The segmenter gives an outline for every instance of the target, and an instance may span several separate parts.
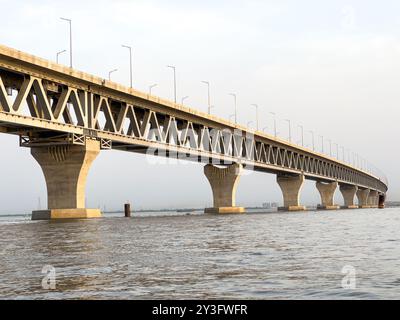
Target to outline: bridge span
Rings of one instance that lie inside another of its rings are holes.
[[[21,147],[29,147],[33,156],[42,168],[46,181],[48,197],[48,210],[33,212],[32,219],[85,218],[102,216],[99,209],[85,209],[85,189],[87,175],[91,165],[100,151],[114,149],[157,156],[170,157],[205,163],[204,173],[210,183],[213,194],[214,206],[205,211],[212,213],[242,213],[245,209],[236,205],[235,197],[237,185],[244,169],[276,174],[278,183],[282,191],[285,210],[296,211],[306,210],[300,203],[300,193],[305,179],[314,180],[321,197],[320,209],[383,207],[388,187],[386,179],[364,168],[359,168],[334,158],[202,112],[75,70],[45,60],[4,46],[0,46],[0,133],[19,135]],[[344,201],[342,207],[334,203],[334,193],[339,186]]]

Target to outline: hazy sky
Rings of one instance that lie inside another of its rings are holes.
[[[134,46],[134,87],[145,92],[151,84],[158,83],[153,93],[164,98],[173,99],[172,74],[166,65],[176,65],[178,81],[178,98],[190,96],[186,103],[192,107],[207,111],[207,92],[202,80],[210,81],[214,114],[227,118],[234,112],[231,91],[238,94],[239,122],[245,125],[250,121],[255,122],[254,102],[260,105],[261,126],[272,128],[272,120],[268,112],[276,112],[279,118],[278,129],[282,137],[288,137],[286,119],[292,119],[294,142],[300,141],[299,124],[319,135],[345,146],[369,160],[387,174],[390,184],[389,199],[400,199],[398,137],[400,94],[400,36],[400,1],[281,1],[78,1],[1,1],[0,43],[54,61],[57,52],[68,48],[68,26],[60,17],[73,19],[74,49],[74,68],[106,78],[110,70],[119,68],[113,76],[114,81],[129,85],[129,67],[128,52],[121,44]],[[197,206],[209,206],[212,202],[211,191],[200,164],[155,164],[141,155],[105,150],[97,159],[90,172],[87,189],[88,207],[105,206],[109,209],[119,208],[129,199],[135,208]],[[43,208],[46,202],[46,189],[42,172],[27,149],[19,148],[17,137],[0,134],[1,164],[0,213],[27,212],[38,208],[39,197]],[[241,179],[237,196],[238,205],[258,205],[266,201],[282,201],[275,175],[251,173]],[[313,182],[307,182],[302,195],[303,204],[317,204],[319,196]],[[68,65],[68,53],[60,57],[60,63]],[[306,130],[306,143],[310,144],[311,136]],[[341,203],[342,199],[338,191],[335,198]]]

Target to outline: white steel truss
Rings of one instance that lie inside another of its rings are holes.
[[[0,54],[0,132],[20,135],[22,146],[32,146],[55,145],[65,143],[79,144],[84,142],[85,137],[98,138],[103,149],[118,149],[143,153],[152,150],[155,155],[171,156],[178,154],[187,156],[187,160],[206,162],[216,161],[220,164],[239,162],[248,168],[252,167],[256,170],[283,174],[303,174],[310,179],[334,181],[376,190],[385,193],[387,189],[387,183],[381,178],[337,160],[273,138],[264,134],[241,129],[231,123],[161,103],[94,83],[63,74],[58,74],[33,64],[25,66],[15,61],[4,60]]]

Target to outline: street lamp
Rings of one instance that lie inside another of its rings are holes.
[[[186,96],[182,98],[181,103],[183,105],[184,105],[184,101],[190,97],[188,96]]]
[[[231,114],[229,117],[229,121],[232,122],[232,118],[236,117],[235,116],[235,114]]]
[[[289,142],[291,143],[292,138],[291,135],[291,121],[289,119],[285,119],[286,122],[288,122],[289,134]]]
[[[320,137],[322,142],[322,147],[321,149],[322,153],[321,151],[322,155],[324,152],[324,136],[322,135],[318,136]]]
[[[256,128],[258,132],[259,129],[259,117],[258,108],[259,108],[257,104],[252,104],[252,107],[253,105],[256,109]]]
[[[126,45],[122,45],[123,48],[127,48],[129,50],[130,58],[130,88],[133,88],[133,68],[132,51],[132,47]]]
[[[152,93],[152,89],[156,87],[157,85],[158,87],[158,84],[154,84],[150,86],[149,87],[149,95],[153,94]]]
[[[207,81],[202,81],[202,83],[206,84],[208,89],[208,114],[212,113],[211,112],[211,106],[210,91],[210,83]]]
[[[268,129],[268,126],[264,127],[262,130],[263,132],[267,131],[265,130]]]
[[[60,19],[65,21],[69,23],[70,39],[70,66],[72,69],[73,65],[72,50],[72,21],[71,19],[63,18],[61,17]]]
[[[312,137],[312,141],[313,151],[315,151],[315,135],[313,131],[308,131],[311,133]]]
[[[251,123],[253,123],[253,121],[249,121],[247,124],[248,129],[249,128]]]
[[[332,144],[335,145],[336,145],[336,157],[339,161],[339,145],[336,143]]]
[[[234,93],[232,93],[228,94],[234,98],[235,116],[235,124],[237,124],[237,95]]]
[[[269,113],[274,116],[274,135],[276,139],[277,137],[277,124],[276,117],[276,113],[272,112]]]
[[[304,129],[303,125],[298,125],[299,128],[301,128],[302,136],[302,140],[301,138],[303,148],[304,146]]]
[[[59,56],[67,51],[65,50],[61,50],[63,51],[57,52],[56,59],[57,65],[59,62]]]
[[[329,147],[330,153],[329,154],[331,158],[332,156],[332,140],[330,139],[328,139],[329,143]]]
[[[174,66],[167,66],[167,67],[172,69],[174,74],[174,102],[177,103],[177,96],[176,81],[176,67]]]
[[[110,71],[109,74],[109,81],[111,81],[111,74],[117,71],[118,71],[118,69],[114,69]]]

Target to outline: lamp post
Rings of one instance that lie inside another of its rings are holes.
[[[247,124],[248,129],[249,128],[251,123],[253,123],[253,121],[249,121]]]
[[[302,136],[302,140],[301,138],[303,148],[304,146],[304,129],[303,125],[298,125],[299,128],[301,128]]]
[[[229,120],[231,123],[232,119],[233,117],[234,119],[235,115],[236,114],[232,114],[229,116]]]
[[[329,143],[329,147],[330,153],[329,154],[331,158],[332,156],[332,140],[330,139],[328,139]]]
[[[132,51],[132,47],[126,45],[122,45],[123,48],[127,48],[129,50],[130,58],[130,88],[134,87],[133,86],[133,68]]]
[[[256,109],[256,129],[258,132],[259,128],[259,114],[258,110],[259,106],[256,104],[252,104],[252,107],[253,105]]]
[[[210,91],[210,83],[207,81],[202,81],[202,83],[206,84],[208,89],[208,114],[212,113],[211,112],[211,106]]]
[[[61,17],[60,19],[65,21],[69,23],[70,39],[70,66],[71,68],[73,67],[73,63],[72,46],[72,21],[71,19],[63,18]]]
[[[56,59],[57,65],[59,62],[59,56],[67,51],[65,50],[61,50],[63,51],[57,52]]]
[[[276,139],[277,137],[277,124],[276,117],[276,113],[272,112],[269,113],[272,115],[273,115],[274,119],[273,118],[274,122],[274,135]]]
[[[167,67],[172,69],[174,74],[174,102],[177,103],[177,96],[176,81],[176,67],[174,66],[167,66]]]
[[[321,138],[322,147],[321,150],[322,155],[324,152],[324,136],[322,135],[318,136]]]
[[[109,72],[109,81],[111,81],[111,77],[112,73],[116,72],[117,70],[118,72],[118,69],[114,69],[110,71]]]
[[[186,96],[182,98],[181,103],[183,105],[184,105],[184,101],[190,97],[188,96]]]
[[[234,93],[232,93],[228,94],[234,98],[235,116],[235,124],[237,124],[237,95]]]
[[[262,130],[263,132],[267,131],[265,130],[268,129],[268,126],[264,127]]]
[[[313,151],[315,151],[315,135],[313,131],[308,131],[311,133],[312,137],[312,141]]]
[[[149,87],[149,95],[153,94],[152,93],[152,89],[156,87],[157,85],[158,87],[158,84],[154,84],[150,86]]]
[[[291,144],[292,139],[291,134],[291,120],[287,119],[284,120],[287,122],[288,122],[289,134],[289,141]]]
[[[339,159],[339,145],[336,143],[332,144],[335,145],[336,145],[336,158]]]

